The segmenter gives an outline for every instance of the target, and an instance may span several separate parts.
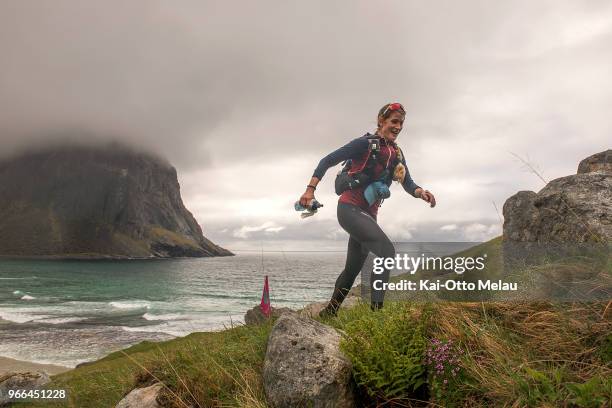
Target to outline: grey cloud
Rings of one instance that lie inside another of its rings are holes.
[[[273,246],[280,248],[287,245],[298,250],[300,243],[305,241],[311,244],[301,249],[312,247],[313,243],[319,242],[321,247],[337,248],[344,249],[349,236],[340,228],[335,220],[314,220],[310,222],[297,221],[282,225],[272,221],[253,220],[245,225],[229,221],[218,223],[209,223],[210,232],[209,237],[220,244],[241,249],[258,249],[262,242],[266,242],[268,247]],[[415,226],[408,223],[392,224],[388,223],[382,226],[393,242],[441,242],[445,241],[468,242],[483,242],[501,234],[501,223],[495,219],[486,219],[481,222],[469,222],[465,221],[453,224],[453,228],[448,228],[449,224],[442,224],[434,222],[426,222]]]
[[[264,240],[266,232],[241,230],[268,222],[287,228],[272,233],[279,239],[341,237],[335,224],[329,172],[320,190],[327,205],[325,219],[305,229],[287,221],[287,213],[270,217],[254,212],[250,217],[247,203],[238,217],[234,203],[272,197],[282,204],[258,203],[290,208],[321,156],[374,127],[377,108],[392,99],[402,101],[409,112],[400,140],[416,181],[441,194],[436,212],[397,200],[398,192],[380,213],[398,214],[393,222],[381,220],[390,231],[417,239],[461,237],[468,225],[484,225],[486,232],[497,220],[491,201],[499,205],[516,190],[542,188],[540,181],[514,161],[509,152],[530,156],[548,179],[573,173],[580,159],[609,147],[612,55],[607,51],[612,33],[612,6],[607,2],[546,1],[542,2],[420,1],[259,2],[248,3],[133,1],[81,2],[68,0],[27,2],[9,0],[0,2],[0,130],[1,154],[66,139],[92,143],[115,139],[166,156],[179,170],[185,201],[213,238],[230,239],[233,232]],[[439,231],[440,225],[458,224],[457,231]],[[280,160],[292,169],[272,167]]]
[[[452,90],[456,72],[461,72],[468,55],[462,49],[495,24],[501,10],[489,7],[480,11],[487,19],[475,19],[469,9],[450,2],[440,2],[442,13],[423,8],[417,3],[390,3],[382,8],[366,2],[277,3],[259,2],[255,5],[224,5],[217,2],[125,2],[86,3],[65,1],[1,2],[0,44],[3,48],[1,118],[4,148],[25,147],[68,129],[109,138],[119,138],[160,151],[180,166],[196,166],[208,139],[221,125],[244,123],[240,133],[220,133],[219,140],[248,140],[249,122],[257,123],[263,117],[292,116],[294,147],[312,148],[312,142],[329,141],[329,134],[313,134],[312,123],[301,121],[299,116],[316,105],[330,110],[340,123],[329,129],[338,141],[355,132],[348,119],[362,117],[373,123],[375,110],[389,99],[408,99],[415,115],[420,117]],[[265,156],[273,139],[249,147]],[[284,151],[282,144],[274,149]]]

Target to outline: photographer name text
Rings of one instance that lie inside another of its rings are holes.
[[[490,280],[480,280],[473,282],[449,280],[445,281],[425,279],[416,281],[402,280],[395,282],[385,282],[378,280],[373,281],[373,289],[378,290],[403,291],[439,291],[443,290],[452,291],[518,291],[517,282],[505,282],[501,280],[494,281]]]

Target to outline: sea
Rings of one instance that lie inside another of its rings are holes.
[[[199,331],[213,331],[244,324],[244,313],[261,302],[264,279],[268,275],[271,304],[275,307],[300,308],[309,303],[328,300],[337,277],[344,265],[345,252],[260,252],[238,251],[235,256],[227,257],[154,260],[96,261],[37,260],[0,260],[0,356],[41,363],[73,367],[80,363],[98,359],[112,352],[146,340],[161,341]]]
[[[161,341],[195,332],[221,330],[243,324],[245,312],[261,303],[264,281],[268,275],[270,299],[273,307],[300,308],[310,303],[328,300],[338,276],[344,266],[346,251],[251,251],[243,250],[229,257],[135,260],[0,260],[0,356],[20,360],[73,367],[81,363],[98,359],[110,353],[144,341]],[[418,256],[424,254],[440,256],[455,253],[477,243],[396,243],[396,252]],[[362,283],[359,276],[354,284]]]

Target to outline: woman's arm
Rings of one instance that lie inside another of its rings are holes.
[[[369,145],[367,137],[361,137],[355,139],[326,156],[320,161],[313,173],[304,193],[300,199],[300,204],[306,206],[314,197],[314,192],[318,184],[328,169],[348,159],[360,157],[367,150]]]
[[[323,158],[319,163],[312,176],[315,177],[319,180],[321,180],[328,169],[348,159],[361,157],[368,148],[369,144],[367,137],[361,137],[353,140]]]
[[[402,185],[405,191],[417,198],[420,198],[420,191],[422,188],[417,185],[412,179],[404,158],[402,156],[402,163],[405,169],[405,176]]]

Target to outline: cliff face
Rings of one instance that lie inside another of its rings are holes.
[[[158,158],[114,146],[104,148],[68,147],[47,149],[0,162],[0,255],[9,256],[115,257],[168,257],[189,256],[194,257],[232,255],[228,251],[212,243],[202,235],[201,228],[182,202],[176,171],[170,164]]]

